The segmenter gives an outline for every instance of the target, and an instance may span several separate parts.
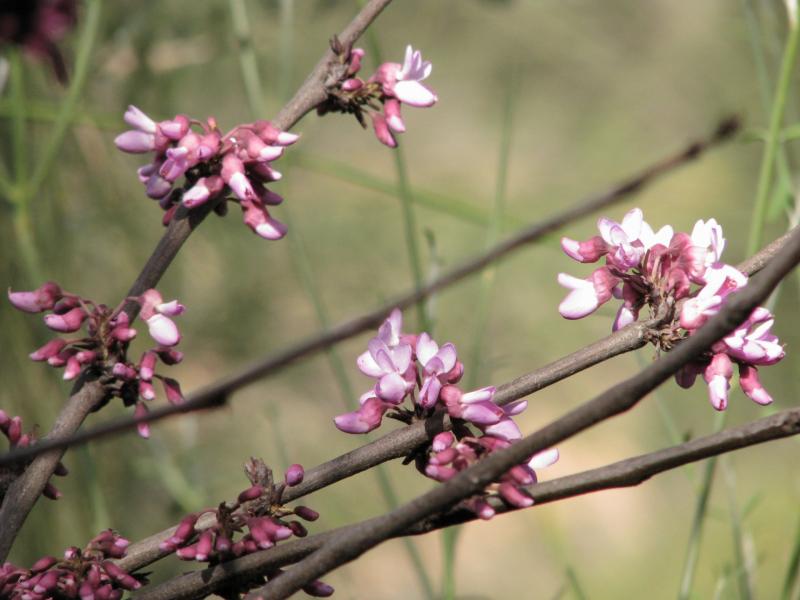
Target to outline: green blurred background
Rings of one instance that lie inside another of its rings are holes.
[[[782,2],[722,1],[397,0],[372,27],[385,58],[399,61],[408,42],[435,64],[429,83],[441,100],[432,110],[405,110],[408,132],[399,139],[412,191],[426,278],[484,249],[497,204],[498,174],[507,166],[500,235],[559,211],[711,131],[719,118],[736,111],[752,130],[763,129],[787,28]],[[215,115],[223,129],[253,118],[241,74],[232,7],[246,10],[264,93],[259,118],[274,116],[358,6],[352,1],[235,0],[148,2],[100,2],[100,21],[84,93],[41,189],[30,201],[28,229],[8,203],[2,203],[2,286],[25,290],[53,278],[70,291],[111,304],[122,298],[162,233],[160,208],[146,198],[134,171],[143,161],[115,150],[125,107],[133,103],[158,120],[183,112],[199,118]],[[169,371],[188,392],[320,329],[309,285],[333,324],[372,308],[411,286],[394,154],[348,116],[309,117],[297,125],[303,139],[276,164],[285,177],[272,188],[288,200],[273,213],[292,226],[284,242],[267,242],[249,233],[236,215],[209,218],[191,238],[158,287],[166,298],[177,297],[190,308],[180,320],[186,361]],[[365,441],[336,431],[330,421],[370,385],[353,363],[369,334],[339,345],[336,356],[317,355],[243,390],[221,411],[178,418],[153,427],[151,441],[129,434],[68,453],[61,501],[40,500],[18,539],[10,560],[23,564],[72,544],[81,545],[100,529],[111,525],[133,541],[173,524],[184,514],[232,497],[247,485],[240,466],[252,454],[281,470],[293,461],[312,467]],[[456,573],[458,598],[674,598],[678,593],[703,466],[695,465],[663,475],[634,489],[599,493],[466,526],[457,542]],[[556,273],[589,274],[562,254],[555,236],[505,259],[495,272],[451,287],[430,303],[436,339],[456,343],[462,357],[477,364],[476,384],[502,383],[608,334],[614,308],[573,323],[559,318],[556,308],[563,294]],[[706,517],[692,597],[743,596],[737,577],[743,567],[758,598],[778,598],[797,536],[800,490],[796,440],[787,440],[733,454],[719,464]],[[617,220],[632,206],[641,206],[649,223],[689,230],[697,219],[717,218],[726,230],[728,262],[744,260],[762,145],[745,137],[709,153],[606,213]],[[664,414],[679,436],[708,434],[716,419],[701,384],[685,392],[670,382],[634,410],[561,445],[561,461],[541,476],[557,477],[672,444]],[[0,407],[48,430],[69,389],[56,370],[27,361],[27,353],[48,338],[41,321],[0,302]],[[402,541],[391,541],[324,579],[337,588],[337,597],[387,599],[424,597]],[[538,393],[519,422],[528,433],[650,362],[654,350],[647,348],[596,367]],[[55,83],[47,66],[23,58],[24,145],[30,171],[47,143],[65,90]],[[307,499],[323,516],[312,532],[352,522],[387,510],[372,474],[363,474]],[[787,359],[761,374],[779,409],[796,404],[798,279],[795,274],[780,290],[775,331],[787,345]],[[397,462],[386,470],[401,502],[430,489],[433,483]],[[14,97],[8,86],[0,101],[0,151],[7,166],[13,164]],[[436,590],[441,581],[441,535],[415,540]],[[770,413],[733,390],[726,422],[738,425]],[[770,240],[787,229],[780,196],[764,234]],[[596,215],[571,225],[564,233],[582,240],[593,233]],[[154,569],[158,580],[194,566],[168,558]],[[77,30],[63,45],[71,66],[87,7]],[[800,115],[800,97],[792,85],[786,123]],[[346,394],[333,366],[338,357],[354,392]],[[36,251],[26,260],[19,241],[28,231]],[[115,402],[89,424],[125,413]],[[480,334],[482,298],[488,297],[486,329]],[[405,320],[414,329],[416,313],[409,309]],[[755,68],[760,54],[767,70]]]

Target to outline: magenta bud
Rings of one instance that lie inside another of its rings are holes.
[[[386,119],[384,115],[379,113],[370,113],[372,118],[374,132],[378,140],[385,145],[391,148],[397,147],[397,143],[389,127]]]
[[[520,508],[525,508],[531,506],[534,502],[532,498],[528,495],[519,490],[516,486],[509,482],[505,482],[500,484],[498,491],[503,500],[515,507]]]
[[[64,560],[71,561],[69,560],[74,560],[80,556],[80,551],[76,546],[72,546],[67,548],[64,552]]]
[[[196,545],[192,545],[176,550],[176,556],[181,560],[195,560],[197,554],[197,550]]]
[[[183,353],[174,349],[170,348],[159,348],[155,350],[155,351],[163,363],[170,366],[180,363],[183,359]]]
[[[461,379],[463,375],[464,369],[464,364],[458,360],[452,370],[447,373],[445,377],[448,383],[453,384],[458,383]]]
[[[34,593],[43,595],[55,589],[60,576],[60,571],[54,570],[42,574],[36,582],[33,588]]]
[[[169,539],[168,541],[178,545],[186,542],[193,535],[195,531],[194,527],[197,521],[198,516],[194,514],[190,514],[183,518],[178,525],[175,531]]]
[[[298,464],[292,464],[287,470],[285,476],[285,480],[287,485],[291,487],[300,484],[303,480],[304,474],[304,470],[302,466]]]
[[[438,434],[433,438],[432,443],[432,450],[435,452],[440,452],[450,447],[455,441],[455,436],[450,431],[446,431]]]
[[[149,401],[154,399],[156,397],[153,385],[149,381],[140,380],[138,388],[139,394],[142,399]]]
[[[47,483],[42,493],[46,497],[52,500],[57,500],[62,497],[62,493],[53,485],[51,483]]]
[[[57,301],[61,298],[62,292],[59,286],[53,282],[46,282],[35,290],[27,292],[12,292],[9,288],[8,293],[9,300],[15,308],[25,312],[36,313],[46,310],[52,309]]]
[[[311,522],[316,521],[319,517],[319,513],[311,508],[302,505],[294,508],[294,513],[299,517],[307,521]]]
[[[0,430],[6,432],[11,421],[11,419],[8,415],[4,410],[0,409]]]
[[[215,541],[215,551],[221,554],[226,554],[231,551],[232,545],[231,539],[223,535],[218,535]]]
[[[454,447],[450,447],[437,453],[429,459],[430,464],[439,466],[442,465],[446,465],[452,462],[455,458],[459,456],[459,451]]]
[[[19,442],[22,436],[22,420],[20,416],[15,416],[9,421],[6,431],[6,435],[11,446],[16,446]]]
[[[102,565],[107,574],[124,588],[128,590],[133,590],[141,587],[141,583],[124,570],[111,561],[103,561]]]
[[[44,317],[44,321],[47,327],[55,331],[66,333],[76,332],[81,326],[83,322],[87,317],[86,312],[80,307],[76,307],[67,312],[62,315],[54,314],[49,314]]]
[[[89,350],[84,350],[76,353],[75,357],[81,365],[89,364],[96,360],[98,355],[97,352]]]
[[[143,353],[139,366],[139,375],[143,381],[149,382],[152,380],[157,357],[155,353],[151,351]]]
[[[305,537],[308,535],[308,531],[303,524],[298,521],[291,521],[287,524],[295,536],[300,537]]]
[[[249,488],[241,492],[238,497],[238,502],[241,503],[253,500],[260,497],[264,493],[264,488],[260,485],[254,485]]]
[[[58,354],[66,344],[65,340],[56,337],[55,339],[51,340],[41,347],[29,355],[29,358],[34,361],[44,361]]]
[[[66,367],[63,374],[63,379],[67,381],[74,379],[80,374],[81,369],[81,365],[79,361],[76,356],[70,356],[67,360]]]
[[[142,402],[137,402],[134,412],[134,417],[137,418],[144,417],[149,414],[149,410],[146,405]],[[141,437],[147,439],[150,435],[150,427],[148,422],[139,422],[136,427],[138,432]]]
[[[127,327],[122,326],[118,326],[112,330],[111,335],[114,339],[124,342],[130,341],[136,337],[137,333],[135,329]]]
[[[305,593],[313,597],[330,597],[335,591],[333,587],[319,580],[317,580],[301,588]]]
[[[48,569],[59,561],[54,557],[50,556],[46,556],[39,559],[32,565],[30,569],[33,573],[37,573]]]
[[[207,530],[201,533],[196,546],[196,551],[195,560],[202,562],[208,560],[213,550],[214,544],[214,535],[211,531]]]
[[[178,405],[184,403],[184,398],[181,392],[180,385],[176,380],[169,378],[162,378],[162,384],[168,400],[171,404]]]
[[[351,78],[344,81],[341,85],[341,89],[346,92],[352,92],[361,89],[365,83],[361,79],[357,78]]]

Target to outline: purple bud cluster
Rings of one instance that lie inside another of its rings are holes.
[[[4,410],[0,409],[0,431],[7,439],[9,443],[9,450],[24,448],[35,444],[36,438],[34,431],[23,433],[22,419],[18,416],[10,417]],[[48,482],[43,490],[42,495],[53,500],[60,498],[62,494],[52,483]],[[66,476],[68,472],[67,468],[59,460],[54,471],[54,475],[59,476]],[[25,470],[26,464],[17,465],[16,470],[20,473]]]
[[[175,405],[184,402],[178,381],[155,373],[157,359],[167,365],[174,365],[182,360],[184,354],[174,349],[182,337],[172,318],[183,313],[186,308],[176,300],[165,302],[159,292],[154,289],[147,290],[141,296],[129,298],[114,309],[62,290],[55,282],[47,282],[35,290],[20,292],[7,292],[11,304],[21,311],[32,313],[49,312],[44,318],[45,325],[53,331],[66,334],[75,333],[85,326],[86,335],[82,337],[54,338],[29,355],[32,360],[46,362],[53,367],[64,368],[63,379],[72,381],[85,369],[92,369],[109,379],[107,389],[110,397],[120,397],[126,406],[135,406],[135,415],[140,416],[148,412],[146,402],[155,399],[154,379],[160,380],[167,400]],[[156,343],[155,347],[144,352],[138,363],[129,362],[127,354],[130,343],[137,335],[129,316],[123,309],[127,301],[136,302],[140,308],[140,315],[147,325],[150,336]],[[138,426],[141,437],[149,437],[149,428],[145,422]]]
[[[233,504],[222,503],[216,508],[188,515],[182,520],[170,537],[158,546],[164,552],[174,552],[180,560],[204,562],[213,565],[261,550],[267,549],[292,536],[304,537],[309,533],[302,522],[294,517],[310,522],[316,521],[320,514],[307,506],[286,507],[281,503],[284,489],[300,484],[304,476],[303,466],[294,463],[287,469],[283,482],[274,482],[272,471],[261,460],[251,459],[244,467],[252,485],[241,492]],[[309,595],[321,597],[331,596],[333,588],[317,580],[304,589]],[[247,581],[247,590],[260,585],[265,581]],[[210,516],[214,516],[212,525],[205,527],[199,524]],[[277,569],[264,575],[268,579],[277,576],[281,571]]]
[[[376,380],[375,387],[361,396],[359,410],[334,417],[335,426],[346,433],[366,433],[380,426],[384,415],[406,422],[427,418],[437,409],[445,410],[453,422],[453,432],[438,434],[425,454],[417,454],[417,467],[424,474],[438,481],[445,481],[492,451],[506,447],[523,437],[512,417],[527,409],[527,401],[521,400],[500,407],[494,400],[495,388],[491,386],[465,393],[455,385],[462,377],[464,369],[453,343],[447,343],[440,346],[426,333],[415,335],[402,333],[402,313],[396,308],[379,328],[378,335],[369,341],[368,350],[358,357],[357,364],[362,373]],[[553,449],[532,457],[529,463],[515,468],[467,504],[485,519],[491,517],[485,497],[496,492],[505,500],[516,507],[533,501],[517,487],[536,481],[532,465],[547,466],[557,460],[559,454]],[[405,398],[411,399],[412,408],[403,407]],[[474,428],[483,435],[477,436]],[[523,471],[528,475],[521,477]]]
[[[124,116],[125,123],[135,128],[118,135],[114,142],[120,150],[130,153],[154,153],[152,162],[140,168],[138,174],[148,196],[158,201],[165,213],[163,221],[166,226],[181,203],[189,210],[220,199],[238,203],[242,209],[244,223],[262,238],[273,240],[281,239],[287,232],[286,226],[272,217],[266,207],[278,205],[283,201],[282,197],[266,188],[265,184],[279,180],[282,174],[271,167],[271,163],[283,154],[285,147],[297,141],[298,135],[282,131],[269,121],[260,120],[253,123],[238,125],[223,135],[212,117],[203,122],[179,114],[170,120],[156,122],[136,107],[130,106]],[[218,202],[214,209],[219,214],[226,214],[227,202]],[[185,182],[179,187],[174,186],[181,177]]]
[[[641,309],[647,306],[651,317],[665,317],[669,321],[654,340],[661,350],[668,350],[681,340],[689,336],[720,310],[729,294],[747,284],[748,277],[734,267],[719,261],[726,242],[720,226],[714,219],[697,221],[691,233],[674,232],[671,226],[665,226],[656,233],[644,219],[639,208],[628,211],[621,223],[603,217],[597,222],[600,235],[581,242],[564,237],[560,242],[564,252],[578,262],[593,263],[605,257],[605,266],[596,269],[588,279],[579,279],[563,273],[557,277],[560,284],[572,290],[558,308],[561,315],[569,319],[577,319],[588,315],[613,297],[622,301],[612,328],[616,330],[637,320]],[[683,387],[690,387],[701,374],[708,385],[710,403],[718,410],[726,409],[734,364],[738,365],[740,387],[751,399],[762,405],[772,403],[772,398],[760,383],[757,366],[774,364],[785,356],[784,348],[770,331],[775,319],[768,309],[758,306],[737,329],[717,343],[701,358],[687,365],[676,374],[676,381]]]
[[[340,61],[341,76],[338,82],[329,88],[329,97],[317,109],[318,113],[341,112],[354,114],[362,126],[366,127],[364,112],[369,115],[376,136],[381,143],[393,148],[397,146],[395,134],[406,132],[406,128],[401,113],[401,104],[417,107],[431,107],[438,99],[435,93],[421,83],[432,72],[432,63],[423,60],[420,51],[414,51],[411,45],[407,46],[403,64],[391,62],[382,63],[373,75],[366,80],[358,77],[365,51],[360,48],[345,48],[335,37],[332,46]]]
[[[77,0],[6,0],[0,4],[0,47],[12,43],[20,46],[29,54],[37,58],[50,61],[57,78],[64,84],[67,79],[67,71],[57,44],[77,23]]]
[[[442,432],[434,437],[427,462],[424,467],[424,473],[433,479],[443,482],[448,480],[461,471],[469,467],[488,454],[509,447],[513,442],[503,438],[490,435],[475,437],[465,435],[459,439],[451,432]],[[514,467],[485,489],[483,493],[472,497],[466,501],[465,505],[482,519],[487,520],[494,516],[496,510],[486,501],[489,494],[497,494],[504,501],[515,508],[525,508],[533,505],[533,499],[524,491],[523,486],[531,485],[537,482],[537,475],[535,469],[542,469],[555,463],[559,457],[557,449],[550,449],[533,455],[524,463]]]
[[[119,600],[126,591],[138,589],[147,581],[143,576],[130,574],[110,560],[124,558],[129,542],[110,529],[100,533],[82,550],[76,547],[67,548],[61,560],[51,556],[46,556],[36,561],[30,569],[21,568],[7,562],[0,567],[0,597],[12,600],[39,600],[62,599],[99,600]]]

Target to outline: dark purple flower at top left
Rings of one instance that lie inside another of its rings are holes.
[[[167,400],[172,403],[181,403],[183,399],[178,382],[155,372],[157,360],[169,366],[180,362],[184,356],[174,348],[182,338],[173,318],[183,313],[186,308],[176,300],[165,302],[157,290],[151,289],[136,297],[127,298],[114,309],[107,306],[65,291],[55,282],[46,282],[34,291],[8,292],[9,301],[18,309],[30,313],[49,312],[44,317],[44,323],[51,330],[64,334],[75,334],[84,328],[84,335],[54,338],[30,354],[31,360],[45,362],[51,366],[64,369],[63,379],[74,380],[85,370],[93,370],[107,386],[108,398],[120,397],[126,406],[135,406],[135,415],[140,416],[148,413],[147,402],[155,398],[154,380],[160,380]],[[147,324],[150,336],[157,345],[145,352],[137,363],[128,360],[129,344],[138,334],[131,324],[131,317],[123,310],[128,301],[138,304],[141,317]],[[150,434],[147,423],[139,424],[139,432],[144,438]]]

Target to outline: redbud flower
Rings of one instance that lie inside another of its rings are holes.
[[[654,339],[661,349],[667,351],[699,328],[721,309],[730,293],[746,285],[749,278],[734,267],[720,262],[725,243],[721,227],[714,219],[696,221],[691,234],[676,232],[667,225],[656,233],[643,219],[641,210],[633,209],[626,214],[621,224],[603,217],[597,222],[600,235],[583,242],[562,238],[561,245],[568,256],[580,262],[595,262],[605,256],[606,266],[596,270],[589,279],[583,280],[561,273],[558,278],[560,283],[572,290],[558,308],[563,317],[571,319],[583,318],[612,297],[623,300],[612,327],[614,331],[635,321],[642,307],[648,306],[651,315],[664,315],[666,324]],[[783,358],[785,350],[771,330],[775,317],[766,309],[758,306],[746,321],[712,347],[711,351],[681,369],[675,377],[679,385],[689,388],[701,373],[708,386],[711,404],[718,410],[726,409],[734,362],[738,365],[743,392],[762,405],[772,400],[759,381],[755,365],[771,365]],[[512,426],[500,425],[508,428],[507,434],[513,434]],[[703,286],[693,290],[692,284]]]

